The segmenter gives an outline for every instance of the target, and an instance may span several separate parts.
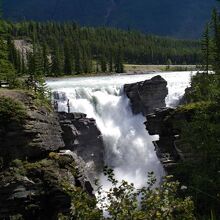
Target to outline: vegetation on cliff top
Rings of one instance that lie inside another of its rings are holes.
[[[22,126],[27,115],[26,114],[25,106],[20,102],[9,97],[0,96],[0,128],[3,128],[7,127],[7,124],[12,123],[16,123]]]
[[[190,112],[190,117],[182,118],[175,126],[181,130],[181,140],[188,149],[188,153],[192,154],[194,159],[190,161],[182,162],[178,167],[176,171],[176,177],[189,188],[185,192],[192,196],[195,203],[196,211],[198,219],[219,219],[220,214],[219,210],[220,204],[220,174],[219,176],[220,168],[220,107],[219,103],[220,99],[220,64],[219,60],[220,54],[220,16],[216,10],[213,10],[212,19],[208,26],[206,27],[202,43],[203,53],[203,71],[192,77],[191,88],[187,90],[186,95],[187,104],[177,109],[176,113],[185,113]],[[212,73],[208,72],[210,71],[215,71]]]

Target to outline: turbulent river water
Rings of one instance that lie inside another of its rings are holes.
[[[123,88],[124,84],[137,82],[149,79],[156,75],[161,75],[168,83],[169,94],[166,99],[167,106],[175,106],[183,94],[186,87],[189,86],[192,72],[168,72],[164,73],[159,73],[135,75],[117,75],[109,76],[87,77],[56,79],[48,80],[47,84],[52,91],[56,91],[66,95],[70,102],[70,108],[71,112],[81,112],[87,114],[87,116],[95,119],[98,127],[102,133],[105,145],[105,164],[114,168],[115,175],[118,180],[124,179],[135,184],[136,187],[142,187],[146,182],[147,172],[153,171],[159,179],[163,174],[163,169],[155,154],[154,147],[151,141],[159,138],[156,136],[150,136],[146,130],[144,124],[146,120],[141,114],[137,115],[133,115],[129,104],[129,100],[124,93]],[[67,101],[61,99],[59,102],[59,111],[67,111]],[[104,176],[100,177],[101,182],[105,183]]]

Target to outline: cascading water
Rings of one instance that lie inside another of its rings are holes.
[[[153,171],[159,179],[163,174],[163,169],[156,156],[152,142],[158,136],[150,136],[142,123],[146,120],[142,115],[133,115],[130,107],[128,98],[124,95],[123,85],[127,83],[132,83],[149,79],[158,74],[158,73],[153,74],[137,75],[121,75],[113,76],[91,77],[74,78],[53,80],[48,80],[47,83],[51,89],[65,95],[69,100],[71,112],[81,112],[87,114],[87,116],[95,119],[99,128],[102,133],[105,145],[105,164],[114,168],[115,175],[118,180],[124,179],[135,184],[138,188],[146,184],[147,171]],[[185,88],[189,85],[191,72],[173,72],[171,73],[161,73],[160,75],[167,80],[168,84],[169,92],[166,102],[168,106],[175,106],[180,98],[184,93]],[[67,111],[67,102],[64,96],[64,100],[60,99],[59,104],[59,111]],[[102,184],[106,185],[105,179],[102,175],[100,178]]]

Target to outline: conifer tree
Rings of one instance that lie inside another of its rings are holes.
[[[67,40],[64,45],[64,73],[68,75],[68,74],[72,74],[73,72],[72,62],[72,58],[70,48],[70,44]]]
[[[51,57],[52,64],[51,65],[51,71],[54,76],[58,76],[61,75],[62,71],[62,66],[61,66],[62,64],[60,50],[59,46],[57,42],[56,41],[53,45],[53,49]]]
[[[43,75],[45,76],[49,76],[50,74],[50,65],[49,56],[48,47],[46,43],[43,44],[42,52],[43,54],[42,53],[43,59]]]
[[[75,47],[74,51],[75,65],[75,70],[76,74],[78,74],[82,73],[82,63],[81,52],[78,44],[76,44]]]
[[[16,77],[15,70],[13,65],[8,59],[9,56],[8,51],[7,45],[4,40],[0,37],[0,80],[7,81],[9,83],[10,87],[13,87],[15,85]]]
[[[210,40],[209,27],[207,24],[203,35],[202,44],[202,56],[204,69],[205,73],[207,73],[208,74],[210,62]]]
[[[27,86],[35,91],[36,94],[39,86],[44,83],[43,74],[43,67],[42,54],[40,46],[35,42],[33,40],[33,51],[28,53],[28,77]]]
[[[117,49],[115,61],[115,72],[118,73],[122,73],[124,72],[123,59],[123,54],[121,46],[120,45],[118,49]]]
[[[100,62],[101,68],[101,70],[104,74],[107,70],[107,63],[105,55],[103,55],[105,54],[101,55]]]
[[[212,23],[211,21],[214,36],[213,37],[213,68],[216,73],[216,74],[220,74],[220,25],[219,16],[216,9],[214,9],[212,15]]]

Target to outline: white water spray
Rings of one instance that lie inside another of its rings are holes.
[[[126,180],[134,183],[137,188],[141,187],[146,184],[147,172],[153,171],[159,179],[163,174],[163,169],[156,156],[152,142],[158,136],[150,136],[146,130],[144,124],[145,118],[141,115],[133,115],[128,100],[123,91],[123,85],[127,83],[132,83],[149,79],[158,74],[158,73],[152,74],[115,76],[72,78],[67,79],[49,80],[46,84],[54,91],[63,92],[70,101],[70,108],[71,112],[81,112],[87,114],[87,117],[91,117],[95,119],[99,128],[102,133],[105,145],[105,164],[114,168],[114,172],[118,180]],[[168,81],[169,94],[166,100],[167,106],[174,106],[183,94],[185,89],[190,84],[190,72],[175,72],[171,73],[161,73],[160,75]],[[67,107],[66,100],[61,100],[59,104],[59,111],[67,111]],[[100,179],[105,188],[105,179],[102,175]]]

